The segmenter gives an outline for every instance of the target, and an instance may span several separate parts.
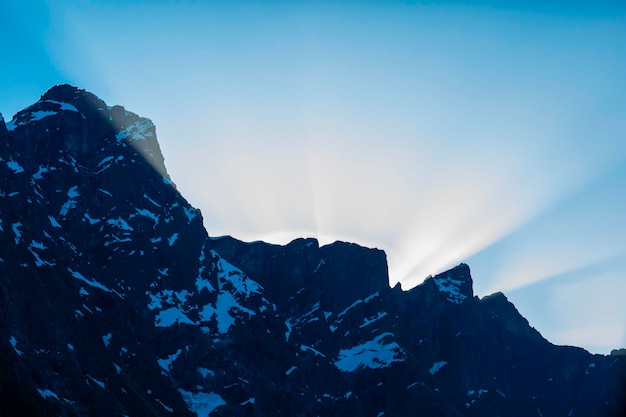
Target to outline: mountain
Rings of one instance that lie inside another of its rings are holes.
[[[462,264],[408,291],[389,287],[386,258],[382,251],[340,241],[321,247],[315,239],[298,239],[283,247],[262,242],[245,243],[230,237],[208,237],[201,214],[180,195],[167,172],[152,122],[116,106],[110,107],[93,94],[68,85],[58,85],[7,122],[0,118],[0,282],[0,416],[415,416],[610,416],[623,414],[626,358],[618,349],[611,356],[593,355],[580,348],[554,346],[544,339],[501,293],[479,299],[473,293],[469,266]]]

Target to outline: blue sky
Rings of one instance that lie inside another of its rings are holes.
[[[619,295],[626,292],[626,143],[626,47],[626,8],[615,1],[573,6],[565,2],[449,2],[427,1],[316,2],[60,1],[3,2],[0,6],[0,32],[4,41],[4,65],[0,66],[1,111],[7,120],[54,84],[67,82],[92,91],[110,104],[119,104],[154,121],[169,171],[182,193],[202,211],[209,234],[284,243],[298,236],[314,236],[325,242],[341,239],[387,250],[392,284],[399,280],[406,289],[462,261],[471,266],[478,296],[502,290],[538,330],[556,344],[574,344],[602,354],[626,344],[626,312]]]

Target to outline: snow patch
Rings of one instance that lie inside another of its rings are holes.
[[[105,384],[103,382],[96,379],[89,375],[86,375],[89,379],[95,383],[103,389],[105,389]]]
[[[146,209],[140,209],[136,208],[137,213],[142,216],[145,217],[152,219],[155,223],[155,227],[157,225],[159,221],[159,217],[153,213]]]
[[[62,216],[66,216],[70,209],[74,208],[76,206],[76,202],[75,197],[76,197],[80,196],[77,190],[78,186],[72,186],[68,191],[66,195],[67,195],[68,199],[62,206],[59,214]]]
[[[48,389],[37,389],[38,392],[41,397],[45,399],[50,398],[54,398],[57,400],[59,400],[59,398],[57,394],[52,391]]]
[[[78,109],[73,105],[69,103],[52,100],[45,100],[45,102],[53,103],[59,105],[61,111],[71,111],[79,113]]]
[[[285,321],[285,325],[287,328],[287,332],[286,330],[285,335],[286,341],[288,341],[290,337],[292,330],[292,326],[290,322],[289,321]]]
[[[90,280],[86,278],[81,274],[69,268],[66,269],[71,273],[73,277],[79,280],[84,282],[92,287],[100,289],[106,292],[112,292],[110,289],[105,286],[94,280]]]
[[[52,226],[52,227],[57,228],[61,228],[61,226],[56,220],[53,216],[49,215],[48,214],[48,218]]]
[[[184,212],[187,217],[189,222],[190,222],[197,216],[196,211],[197,210],[191,207],[183,207]]]
[[[91,225],[96,224],[100,222],[100,219],[91,218],[89,215],[90,214],[85,213],[84,217]]]
[[[19,356],[23,355],[23,352],[18,349],[17,346],[17,341],[15,337],[13,336],[11,336],[10,340],[9,338],[10,343],[15,351],[18,355]]]
[[[363,328],[371,324],[388,315],[388,313],[386,312],[379,312],[377,315],[371,318],[365,318],[359,328]]]
[[[237,312],[242,312],[251,316],[255,314],[252,310],[246,308],[239,304],[232,294],[228,292],[219,292],[214,308],[212,305],[206,305],[200,313],[200,316],[203,321],[208,321],[214,318],[217,322],[218,331],[223,334],[227,333],[235,321]]]
[[[155,318],[155,326],[160,327],[169,327],[175,324],[196,324],[188,318],[178,307],[172,307],[167,309],[160,312]]]
[[[439,371],[443,366],[447,365],[447,362],[445,361],[437,361],[439,362],[435,362],[429,370],[430,374],[433,375]]]
[[[12,229],[14,233],[15,237],[15,244],[18,244],[20,239],[21,239],[22,234],[19,228],[23,226],[21,222],[17,222],[12,224]]]
[[[104,164],[113,160],[114,158],[114,156],[110,156],[103,158],[98,164],[98,166],[102,166]]]
[[[166,406],[163,402],[158,399],[156,399],[156,403],[157,402],[167,411],[171,413],[175,412],[174,411],[174,409],[172,407]]]
[[[182,349],[178,349],[175,353],[168,356],[168,358],[164,359],[157,359],[157,361],[160,367],[167,372],[169,372],[171,368],[172,363],[179,357],[182,352]]]
[[[116,219],[111,219],[107,220],[107,223],[121,230],[129,231],[133,231],[134,229],[124,220],[120,218]]]
[[[338,358],[334,363],[337,368],[343,372],[352,372],[360,368],[367,367],[371,369],[389,367],[392,363],[397,362],[404,361],[404,352],[396,342],[385,343],[385,338],[394,337],[392,333],[387,332],[380,335],[374,339],[348,349],[343,349],[339,351]]]
[[[189,410],[195,413],[197,417],[208,417],[217,408],[226,404],[223,398],[218,394],[213,392],[209,393],[202,392],[194,393],[182,389],[178,389],[187,405]]]
[[[58,112],[52,111],[33,111],[35,112],[31,112],[31,121],[37,121],[41,120],[46,117],[52,116],[58,114]]]
[[[151,203],[157,207],[163,207],[155,201],[146,194],[144,194],[143,197],[149,201]]]
[[[24,172],[24,169],[19,165],[20,164],[12,159],[7,162],[7,166],[16,174],[19,173]]]
[[[460,292],[460,286],[464,283],[459,280],[455,280],[450,277],[445,278],[434,278],[434,282],[435,282],[440,292],[448,293],[447,297],[448,301],[458,304],[462,303],[468,297]]]
[[[358,305],[362,303],[368,303],[379,295],[379,291],[375,293],[362,300],[360,299],[357,300],[341,312],[339,313],[337,317],[339,318],[343,316],[350,310]]]
[[[205,378],[208,376],[215,376],[215,374],[212,370],[206,369],[208,368],[199,367],[197,370],[201,375],[204,379]]]
[[[301,345],[300,348],[300,350],[306,352],[306,351],[310,351],[314,353],[316,356],[320,356],[325,358],[326,356],[317,350],[309,346],[305,345]]]
[[[33,180],[38,180],[43,179],[43,178],[42,174],[45,173],[56,170],[56,168],[52,167],[45,167],[41,165],[40,164],[38,171],[34,174],[32,176]]]
[[[211,251],[214,256],[218,257],[217,265],[218,273],[218,280],[225,282],[230,282],[233,286],[236,292],[245,296],[248,297],[254,294],[261,294],[262,288],[259,284],[249,278],[240,270],[221,257],[217,252]]]
[[[140,118],[137,122],[131,124],[124,129],[117,133],[116,138],[117,142],[120,142],[125,139],[131,141],[145,140],[146,138],[153,137],[153,133],[149,130],[155,126],[150,119],[144,118]]]

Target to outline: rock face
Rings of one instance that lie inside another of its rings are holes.
[[[389,287],[385,252],[342,242],[320,247],[315,239],[298,239],[283,247],[260,242],[245,243],[230,237],[209,238],[199,213],[177,191],[166,170],[153,123],[120,107],[110,107],[92,94],[64,84],[47,91],[38,102],[16,114],[10,122],[0,119],[0,270],[0,416],[403,416],[426,415],[455,416],[612,416],[623,412],[626,355],[596,356],[578,348],[553,346],[534,330],[502,293],[479,299],[473,295],[470,270],[464,263],[408,291]]]

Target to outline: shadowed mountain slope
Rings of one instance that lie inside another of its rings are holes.
[[[444,416],[618,416],[626,364],[624,355],[592,355],[579,348],[553,346],[534,330],[502,293],[479,299],[473,295],[469,266],[462,264],[408,291],[389,287],[385,253],[342,242],[320,247],[315,239],[298,239],[285,246],[242,242],[230,237],[210,238],[204,228],[201,213],[180,196],[166,170],[153,123],[118,106],[109,106],[92,94],[68,85],[55,86],[31,106],[17,113],[10,122],[0,121],[0,343],[0,416],[373,416],[439,415]]]

